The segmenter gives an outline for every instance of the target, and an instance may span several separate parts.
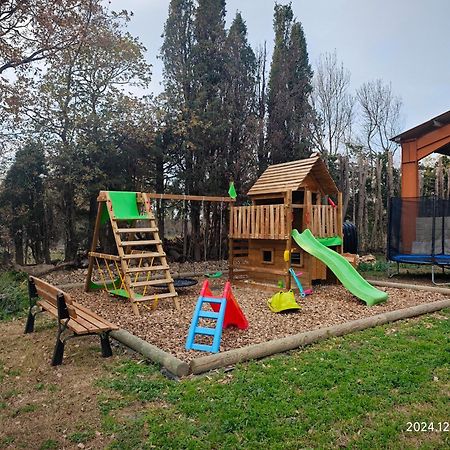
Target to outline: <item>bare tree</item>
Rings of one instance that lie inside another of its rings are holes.
[[[44,0],[1,0],[0,5],[0,74],[8,70],[28,65],[33,62],[40,61],[55,53],[79,41],[83,36],[86,30],[93,12],[99,5],[99,0],[55,0],[51,2]]]
[[[377,80],[364,83],[357,91],[356,95],[360,109],[361,125],[363,135],[361,140],[363,145],[368,148],[372,157],[377,153],[383,151],[390,151],[395,152],[398,146],[389,139],[399,133],[400,125],[400,115],[402,103],[401,99],[393,94],[391,84],[384,84],[382,80]]]
[[[338,61],[336,52],[324,54],[320,56],[315,72],[313,83],[312,103],[317,115],[317,119],[314,124],[313,136],[316,144],[326,160],[327,155],[334,156],[342,150],[351,133],[353,119],[354,99],[348,92],[350,81],[350,72],[344,68],[343,63]]]

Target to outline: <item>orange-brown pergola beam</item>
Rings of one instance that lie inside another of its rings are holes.
[[[401,143],[402,148],[401,185],[401,194],[402,198],[419,197],[419,185],[418,162],[422,159],[450,143],[450,124],[447,124],[416,139],[408,140]]]

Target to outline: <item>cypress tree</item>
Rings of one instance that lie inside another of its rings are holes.
[[[247,39],[247,27],[240,13],[237,13],[229,30],[226,41],[227,63],[227,88],[225,104],[228,110],[229,126],[225,173],[223,177],[227,183],[228,179],[233,179],[238,192],[242,192],[247,188],[246,184],[255,162],[257,125],[256,120],[256,100],[255,96],[256,82],[256,71],[257,67],[255,55]]]
[[[312,89],[311,84],[312,72],[309,62],[305,37],[301,24],[294,19],[291,4],[285,5],[276,4],[274,10],[274,20],[275,44],[269,79],[267,143],[270,153],[270,163],[278,163],[293,160],[307,156],[309,144],[309,133],[312,116],[311,108],[308,101]]]

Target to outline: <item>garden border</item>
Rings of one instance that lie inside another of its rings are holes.
[[[156,346],[145,341],[122,329],[111,333],[111,337],[141,354],[152,361],[161,365],[171,373],[178,377],[183,377],[191,374],[195,375],[247,361],[266,357],[291,350],[332,337],[340,336],[396,321],[438,311],[450,307],[450,298],[442,300],[388,312],[327,327],[313,330],[235,349],[216,354],[194,358],[188,364]],[[384,282],[378,281],[371,281],[374,285],[388,287],[437,292],[450,295],[450,289],[429,286]]]

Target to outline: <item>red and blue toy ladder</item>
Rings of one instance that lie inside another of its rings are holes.
[[[187,350],[195,350],[216,353],[219,351],[225,313],[227,303],[225,298],[208,297],[203,295],[203,288],[202,292],[198,299],[190,327],[185,346]],[[196,343],[195,339],[197,335],[212,336],[212,344],[208,345],[209,344]],[[215,326],[214,328],[202,326],[198,326],[201,319],[208,319],[215,322]],[[218,306],[218,311],[213,311],[203,310],[204,303]]]

